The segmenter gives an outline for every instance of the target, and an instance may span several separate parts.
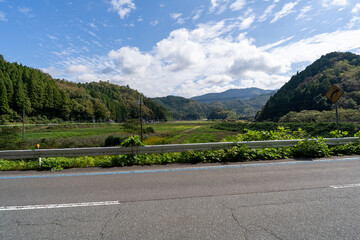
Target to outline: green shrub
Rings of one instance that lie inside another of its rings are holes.
[[[125,138],[117,137],[112,135],[108,137],[107,137],[105,141],[105,145],[106,147],[115,146],[119,146],[124,139]]]
[[[0,150],[5,150],[18,149],[17,144],[20,137],[19,135],[21,131],[19,127],[4,127],[0,128]]]
[[[130,136],[130,137],[126,139],[126,140],[121,143],[121,146],[127,147],[140,146],[144,146],[145,144],[141,142],[139,136]]]
[[[155,133],[155,130],[151,127],[146,127],[148,128],[144,128],[143,131],[144,134],[150,134]]]
[[[298,144],[293,147],[292,151],[292,155],[295,157],[323,157],[328,156],[330,155],[330,151],[327,145],[325,140],[322,138],[311,138],[313,139],[308,139],[300,141]]]

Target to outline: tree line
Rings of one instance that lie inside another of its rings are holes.
[[[335,107],[325,96],[331,85],[336,84],[346,92],[339,101],[339,107],[346,109],[360,109],[360,56],[355,54],[349,53],[333,52],[323,56],[310,65],[303,71],[295,75],[279,90],[274,94],[266,104],[261,111],[257,114],[256,119],[260,121],[268,120],[273,121],[277,121],[283,116],[290,112],[299,112],[305,110],[329,111]]]
[[[30,118],[36,121],[55,119],[63,120],[82,121],[105,121],[109,120],[120,121],[139,117],[139,105],[138,100],[141,95],[144,99],[143,114],[144,119],[168,120],[171,116],[167,110],[150,99],[145,97],[137,91],[132,89],[128,86],[118,86],[105,81],[86,83],[75,83],[64,80],[54,79],[48,74],[41,71],[41,70],[28,67],[21,64],[7,62],[1,54],[0,57],[0,122],[16,122],[21,121],[23,112]]]

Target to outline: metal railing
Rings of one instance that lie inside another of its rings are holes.
[[[245,145],[251,148],[266,148],[289,147],[294,146],[303,139],[296,139],[294,140],[283,140],[261,141],[226,142],[208,143],[186,144],[151,145],[147,146],[131,147],[106,147],[84,148],[49,149],[16,150],[0,151],[0,159],[24,159],[35,158],[58,157],[68,157],[89,156],[112,155],[139,154],[165,153],[172,152],[200,151],[203,150],[212,150],[227,149],[237,145]],[[349,143],[355,143],[359,141],[359,138],[355,137],[350,137],[346,138],[325,138],[327,145],[339,145]],[[309,141],[315,141],[314,139]]]

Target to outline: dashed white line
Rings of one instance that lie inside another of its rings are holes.
[[[0,211],[7,211],[26,210],[45,209],[65,208],[82,207],[99,206],[118,205],[121,203],[118,201],[105,201],[103,202],[91,202],[79,203],[59,204],[36,205],[18,206],[10,206],[0,207]]]
[[[360,187],[360,183],[358,183],[356,184],[339,185],[335,185],[329,187],[336,189],[351,188]]]

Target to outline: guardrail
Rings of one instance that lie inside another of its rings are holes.
[[[266,148],[289,147],[294,146],[304,139],[297,139],[293,140],[284,140],[262,141],[225,142],[209,143],[187,144],[154,145],[135,147],[107,147],[85,148],[48,149],[17,150],[0,151],[0,159],[25,159],[34,158],[57,157],[68,157],[89,156],[112,155],[139,154],[164,153],[171,152],[184,152],[188,151],[211,150],[227,149],[237,145],[246,145],[250,148]],[[350,137],[346,138],[325,138],[327,145],[339,145],[349,143],[355,143],[359,141],[359,137]]]

